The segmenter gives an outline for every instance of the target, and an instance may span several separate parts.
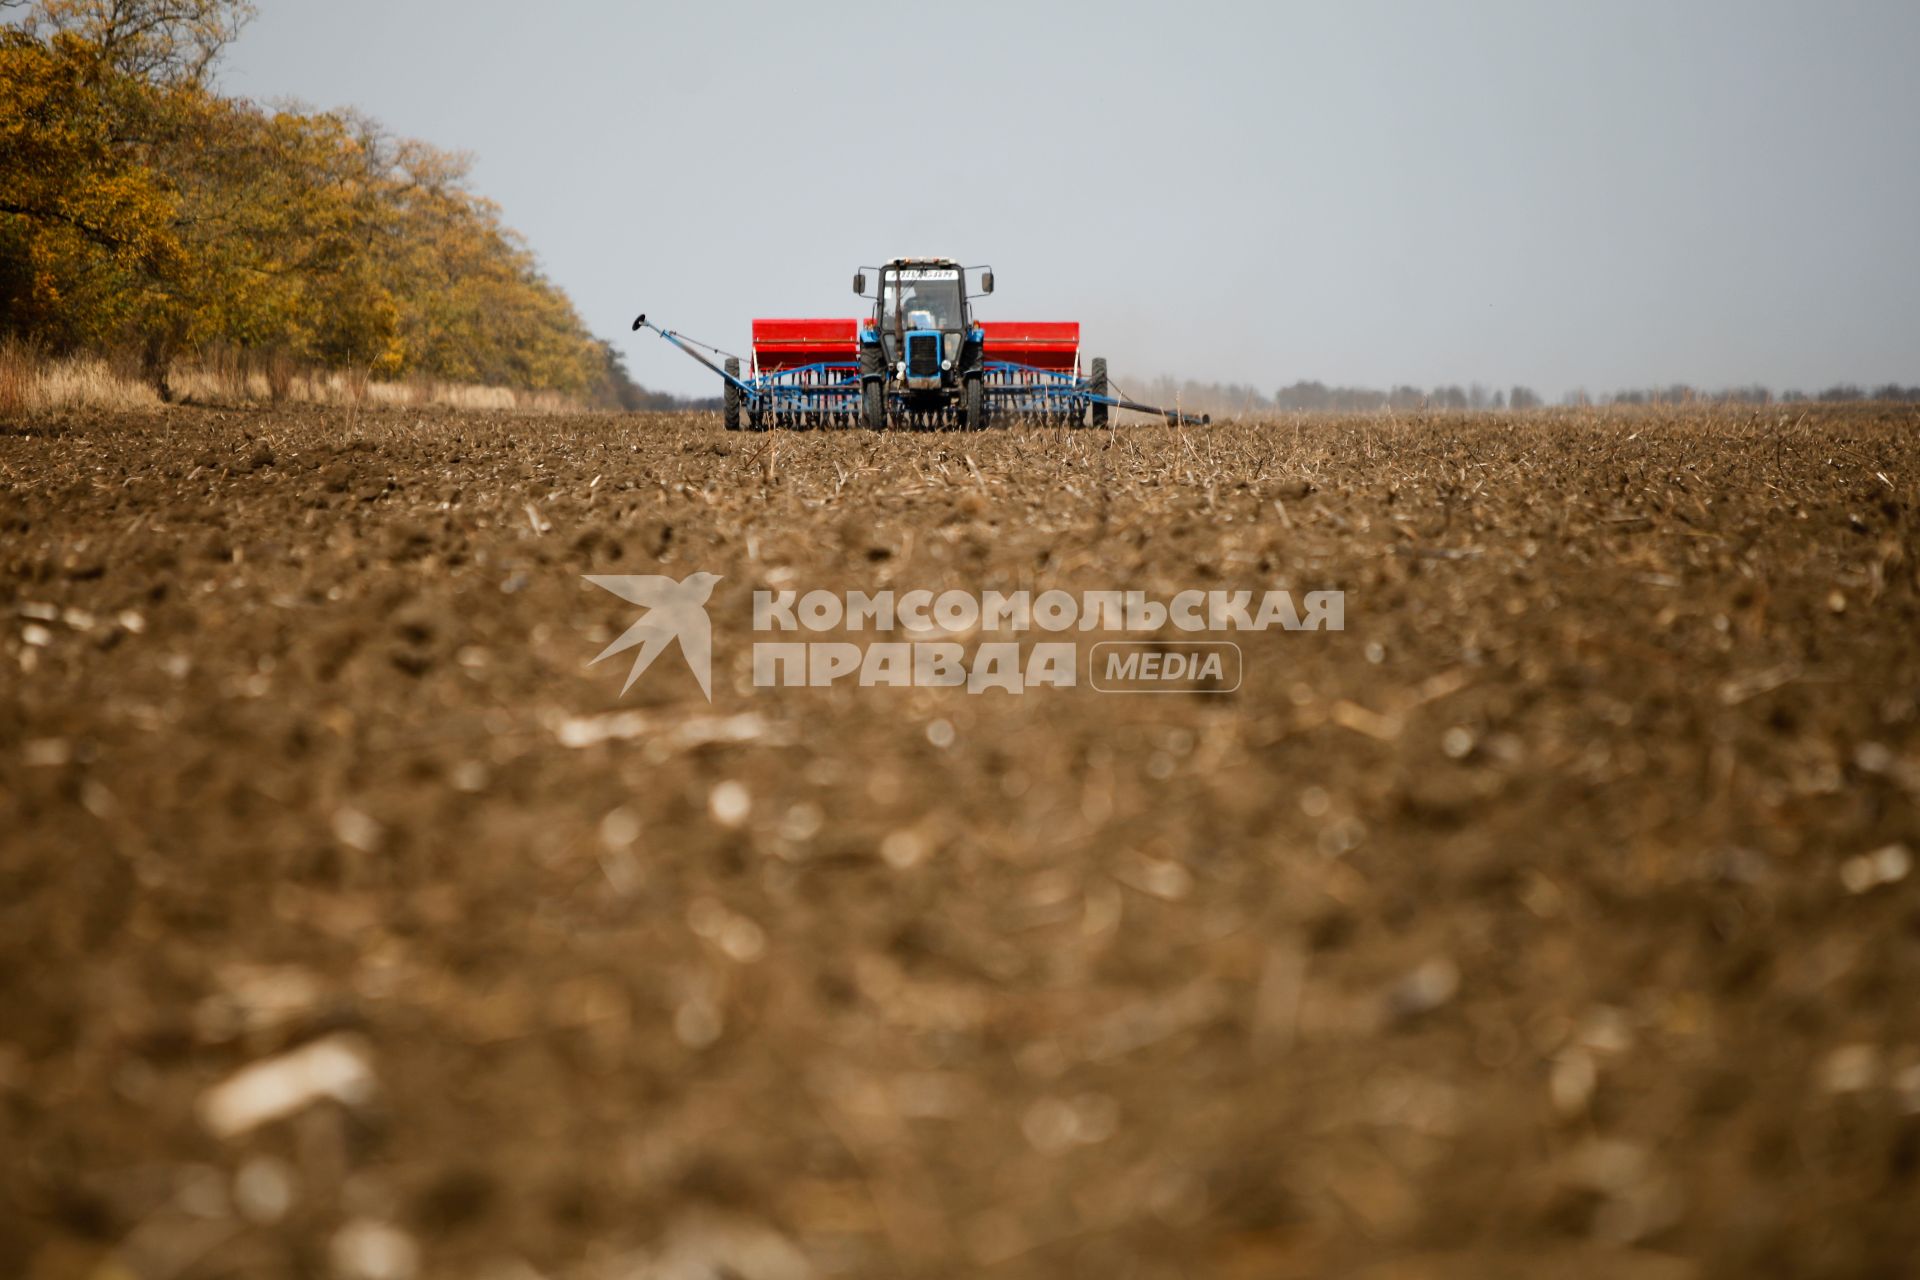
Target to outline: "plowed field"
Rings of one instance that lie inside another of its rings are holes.
[[[1407,1277],[1910,1275],[1920,1234],[1920,450],[1910,409],[1772,407],[940,434],[723,433],[714,418],[259,411],[51,417],[0,428],[0,1275],[150,1280],[178,1277],[1399,1276]],[[753,591],[1345,591],[1345,630],[1240,633],[1243,677],[1232,692],[1110,694],[1076,688],[754,687]],[[582,575],[685,575],[712,572],[713,700],[669,649],[622,696],[630,655],[588,665],[640,612]]]

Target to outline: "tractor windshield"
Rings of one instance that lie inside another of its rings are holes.
[[[907,268],[885,273],[882,293],[881,321],[889,332],[897,327],[954,331],[961,327],[963,317],[960,272],[954,268]]]

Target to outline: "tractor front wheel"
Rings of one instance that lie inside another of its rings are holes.
[[[1091,372],[1088,391],[1095,397],[1110,397],[1107,359],[1103,357],[1094,357],[1091,362]],[[1108,424],[1110,406],[1097,400],[1091,404],[1091,425],[1096,428],[1104,427]]]
[[[966,380],[964,394],[964,428],[974,431],[983,430],[988,426],[987,399],[983,379],[979,377],[971,377]]]
[[[730,357],[724,361],[724,370],[728,376],[723,382],[722,408],[723,428],[729,431],[739,431],[741,426],[741,390],[736,381],[740,371],[740,362],[738,358]]]
[[[861,416],[863,425],[870,430],[879,431],[885,429],[886,423],[884,383],[877,379],[865,379],[862,384]]]

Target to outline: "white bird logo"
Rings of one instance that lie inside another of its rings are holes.
[[[600,653],[588,665],[636,646],[641,646],[621,692],[625,693],[669,643],[677,641],[706,698],[710,703],[711,629],[705,606],[721,575],[698,571],[679,581],[661,575],[587,575],[585,580],[647,610],[645,614]]]

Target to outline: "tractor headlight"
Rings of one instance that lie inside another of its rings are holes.
[[[951,371],[953,365],[951,360],[943,360],[941,367],[943,371]]]
[[[900,376],[904,377],[906,372],[906,365],[905,361],[902,361],[897,364],[897,371]]]

